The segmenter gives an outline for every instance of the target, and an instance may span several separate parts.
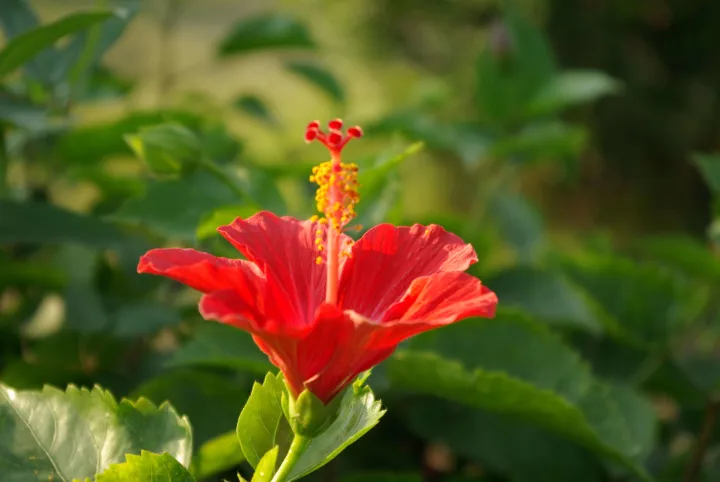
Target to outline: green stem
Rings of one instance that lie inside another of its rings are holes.
[[[312,439],[308,437],[301,436],[296,434],[294,437],[287,454],[271,481],[272,482],[282,482],[286,480],[292,469],[297,463],[302,455],[309,446]]]
[[[211,161],[204,158],[200,160],[200,165],[213,175],[214,177],[227,186],[237,195],[242,199],[246,197],[246,193],[240,188],[237,185],[229,175],[221,168]]]

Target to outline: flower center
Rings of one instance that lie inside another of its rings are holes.
[[[323,246],[322,230],[318,230],[316,243],[321,254],[324,250],[327,270],[326,302],[334,304],[337,302],[337,292],[340,249],[339,236],[343,230],[356,216],[354,205],[359,201],[357,175],[358,165],[342,163],[341,151],[350,139],[362,137],[362,130],[356,126],[347,129],[346,133],[342,132],[342,120],[336,119],[328,123],[328,133],[323,132],[318,121],[311,122],[306,128],[305,139],[307,143],[317,140],[327,147],[332,158],[313,168],[310,180],[318,185],[316,196],[317,210],[325,216],[321,219],[315,217],[321,223],[327,223],[327,247]],[[324,257],[318,256],[316,260],[318,264],[322,263]]]

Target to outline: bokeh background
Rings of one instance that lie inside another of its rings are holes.
[[[117,396],[171,402],[193,425],[196,454],[192,468],[198,480],[215,481],[250,473],[232,432],[253,380],[261,379],[269,364],[244,334],[199,319],[196,295],[175,283],[134,273],[139,255],[153,246],[187,246],[226,256],[239,256],[214,232],[217,226],[262,209],[305,219],[314,213],[310,168],[327,157],[322,147],[302,142],[306,123],[340,117],[365,129],[365,137],[348,145],[345,158],[361,165],[360,229],[380,223],[440,223],[473,244],[481,260],[470,270],[500,295],[501,310],[494,321],[471,320],[410,342],[373,373],[370,383],[389,411],[378,427],[309,480],[459,480],[552,482],[651,480],[720,481],[720,434],[717,430],[720,316],[719,215],[720,133],[720,3],[713,0],[434,0],[297,0],[291,1],[169,0],[44,1],[0,0],[0,19],[5,45],[27,30],[88,10],[117,7],[119,15],[62,38],[53,47],[12,68],[0,62],[0,383],[19,389],[101,384]]]

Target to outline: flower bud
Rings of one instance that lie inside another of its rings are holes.
[[[282,405],[283,411],[294,433],[305,437],[314,438],[318,436],[326,430],[336,419],[339,413],[340,405],[343,393],[339,394],[332,399],[328,405],[324,405],[320,399],[308,390],[305,390],[294,400],[289,390],[282,394]]]

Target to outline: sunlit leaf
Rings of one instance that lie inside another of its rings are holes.
[[[177,458],[184,465],[189,465],[191,449],[191,430],[187,420],[178,416],[172,407],[167,404],[157,407],[146,400],[116,402],[110,393],[96,386],[92,391],[71,386],[64,392],[47,386],[41,391],[19,391],[0,385],[0,420],[4,421],[0,428],[0,471],[7,480],[37,481],[82,479],[92,477],[114,464],[123,463],[126,454],[139,454],[142,449],[160,453],[166,452]]]
[[[113,465],[97,477],[96,482],[123,482],[132,481],[155,482],[195,482],[195,480],[185,467],[170,455],[166,453],[162,454],[156,454],[143,450],[140,456],[130,454],[126,456],[126,462]]]
[[[192,474],[197,478],[202,480],[227,471],[241,464],[245,459],[235,431],[231,431],[207,441],[199,449],[192,459],[191,470]]]

